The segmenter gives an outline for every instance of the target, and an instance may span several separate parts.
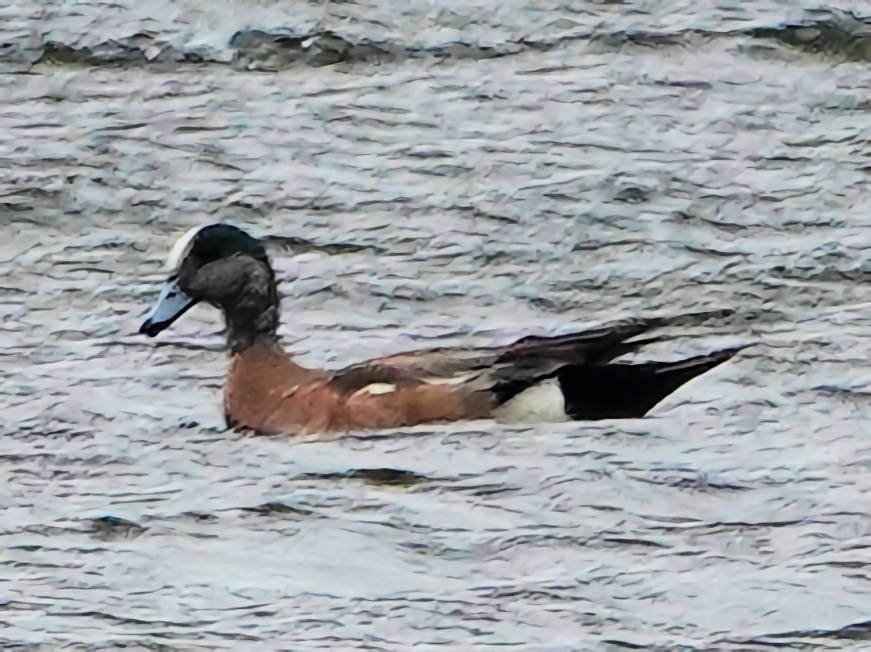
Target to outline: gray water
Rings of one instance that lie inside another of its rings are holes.
[[[6,649],[524,649],[867,649],[871,644],[871,472],[869,338],[871,262],[871,25],[857,13],[864,3],[726,2],[310,2],[134,2],[52,3],[21,1],[0,6],[0,436],[0,641]],[[627,316],[732,309],[644,353],[672,360],[730,343],[759,343],[676,393],[644,420],[511,427],[478,421],[307,442],[246,436],[225,430],[219,400],[226,363],[219,314],[199,307],[155,341],[134,334],[164,275],[160,265],[174,233],[221,218],[271,238],[283,295],[283,341],[306,364],[331,368],[379,354],[435,344],[493,344],[531,333],[558,333]]]

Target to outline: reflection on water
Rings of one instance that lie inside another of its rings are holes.
[[[0,208],[6,239],[0,246],[2,541],[2,643],[7,646],[228,648],[478,648],[617,649],[629,647],[860,649],[869,646],[869,476],[867,339],[869,335],[868,50],[867,22],[836,3],[823,13],[765,3],[728,9],[673,2],[645,10],[625,4],[455,4],[309,3],[293,7],[236,1],[217,13],[199,3],[62,6],[22,3],[3,25]],[[163,275],[160,266],[171,233],[215,219],[230,219],[270,238],[283,293],[284,341],[307,364],[328,366],[426,344],[500,343],[530,332],[553,333],[629,315],[725,308],[736,310],[651,351],[656,358],[681,357],[734,341],[761,343],[677,393],[646,420],[514,427],[475,422],[304,443],[225,432],[218,402],[225,365],[218,314],[200,307],[155,342],[134,335]]]

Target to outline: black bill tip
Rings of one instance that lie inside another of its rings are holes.
[[[140,326],[138,332],[149,337],[154,337],[162,331],[168,324],[165,322],[158,322],[151,319],[145,319]]]
[[[179,317],[196,304],[198,300],[191,297],[178,286],[177,281],[173,278],[165,283],[155,305],[144,318],[139,329],[139,333],[153,337],[173,324]]]

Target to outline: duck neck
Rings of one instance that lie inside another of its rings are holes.
[[[223,306],[227,330],[227,344],[233,355],[255,346],[267,348],[279,348],[277,332],[279,324],[280,303],[272,270],[267,268],[268,272],[265,279],[262,274],[255,274],[245,280],[234,294],[233,300],[226,302]]]

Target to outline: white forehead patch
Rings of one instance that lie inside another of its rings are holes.
[[[189,253],[193,239],[200,231],[208,225],[202,225],[187,230],[175,240],[168,254],[165,264],[167,271],[175,271],[179,266],[184,257]]]

